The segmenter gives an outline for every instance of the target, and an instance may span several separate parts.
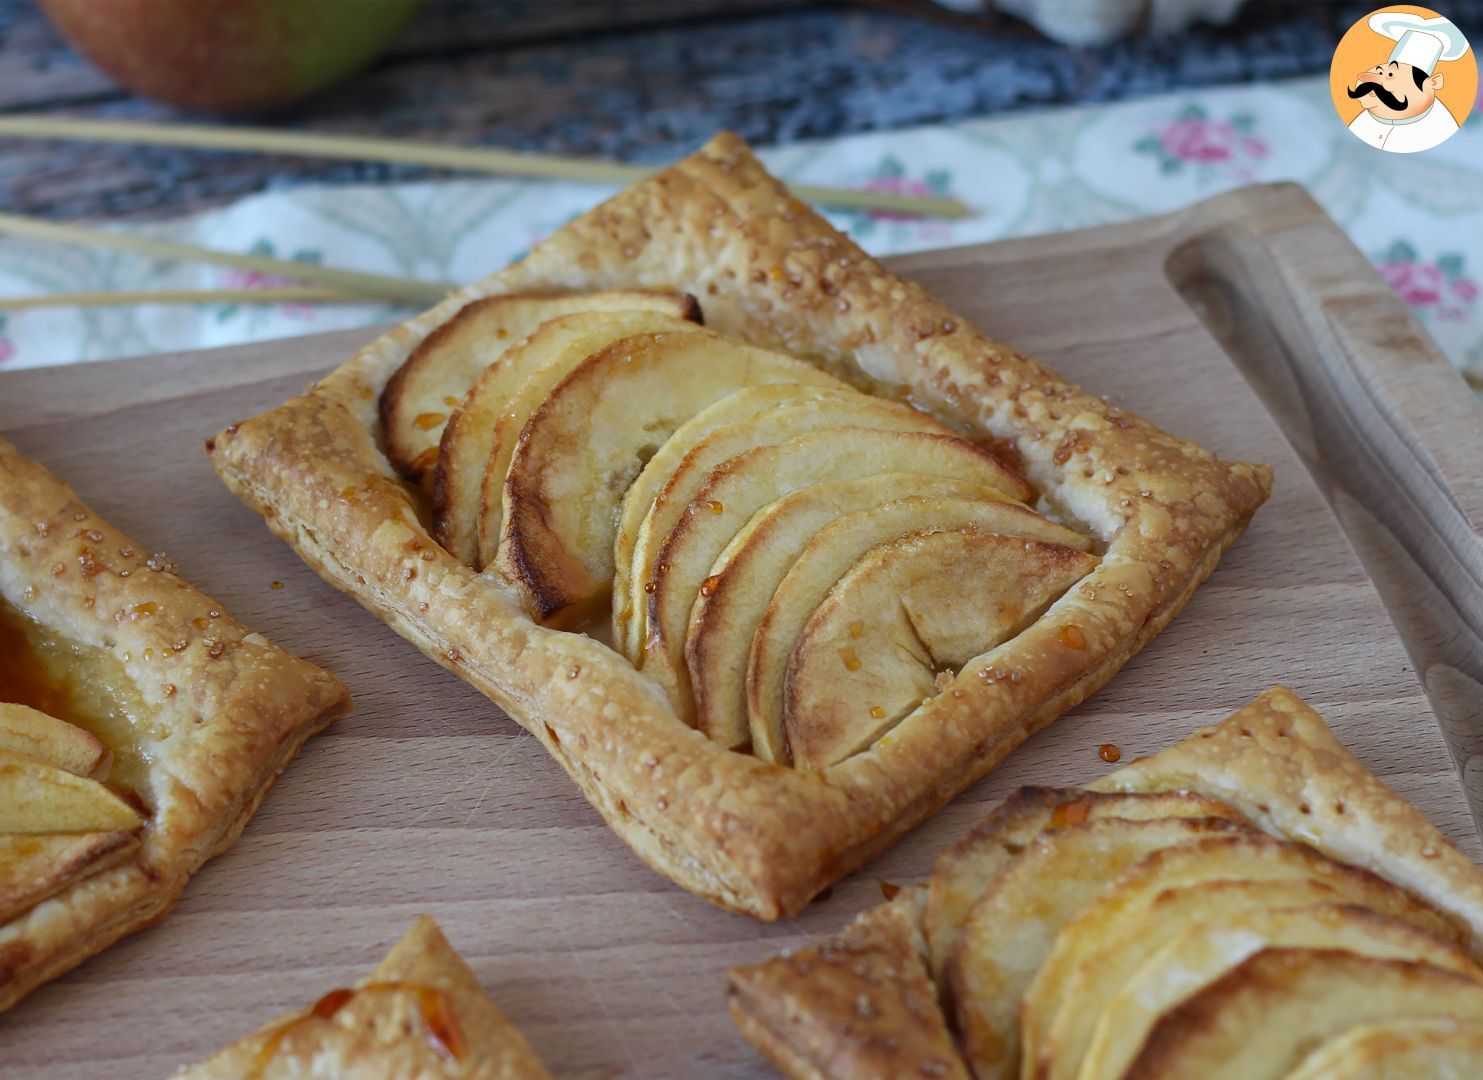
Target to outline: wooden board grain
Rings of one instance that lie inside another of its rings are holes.
[[[937,852],[1015,784],[1084,782],[1106,771],[1096,747],[1112,741],[1128,756],[1154,751],[1282,681],[1304,695],[1367,763],[1476,857],[1478,840],[1447,745],[1384,603],[1320,490],[1231,355],[1252,357],[1207,317],[1217,290],[1196,285],[1234,280],[1190,240],[1242,222],[1270,254],[1287,228],[1339,236],[1302,193],[1282,189],[1214,201],[1170,219],[910,257],[895,264],[983,326],[1120,404],[1233,457],[1273,462],[1278,476],[1273,499],[1180,618],[1099,695],[1031,740],[993,775],[797,919],[770,927],[708,907],[645,868],[601,822],[538,744],[479,695],[421,657],[373,617],[320,582],[214,479],[200,443],[226,423],[278,404],[372,336],[355,332],[198,353],[0,375],[0,431],[74,485],[88,502],[144,545],[167,550],[189,578],[249,624],[346,679],[357,712],[309,745],[232,850],[199,873],[177,910],[156,928],[117,945],[0,1017],[0,1067],[8,1078],[159,1076],[365,972],[422,911],[432,915],[561,1077],[762,1077],[769,1072],[731,1026],[721,998],[726,965],[756,960],[839,924],[880,897],[876,881],[920,878]],[[1309,281],[1315,297],[1330,285],[1351,296],[1363,262],[1329,283]],[[1338,465],[1319,475],[1333,496]],[[1236,291],[1261,310],[1264,294]]]

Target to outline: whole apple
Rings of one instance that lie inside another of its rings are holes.
[[[41,6],[61,34],[102,69],[135,92],[187,109],[220,112],[263,111],[288,104],[338,81],[372,61],[390,45],[410,21],[422,0],[40,0]]]

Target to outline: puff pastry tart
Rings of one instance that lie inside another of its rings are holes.
[[[785,1074],[802,1078],[938,1076],[1086,1080],[1121,1078],[1316,1078],[1483,1075],[1483,874],[1424,818],[1348,753],[1317,715],[1289,691],[1277,687],[1223,722],[1081,789],[1022,788],[937,860],[930,879],[860,917],[839,936],[802,951],[730,973],[729,1007],[744,1032]]]
[[[202,862],[231,845],[273,782],[304,741],[349,708],[348,695],[338,680],[252,633],[176,575],[166,555],[139,546],[90,512],[67,487],[0,438],[0,1010],[120,938],[163,917]]]
[[[351,988],[332,989],[306,1010],[277,1019],[258,1032],[233,1043],[207,1061],[176,1072],[176,1080],[274,1080],[280,1078],[435,1080],[550,1080],[550,1076],[521,1033],[483,991],[475,974],[452,948],[433,919],[424,915],[371,973]]]
[[[885,270],[782,189],[734,136],[720,135],[697,154],[568,224],[515,266],[475,284],[370,346],[299,399],[223,432],[209,446],[218,474],[332,584],[352,593],[428,655],[482,690],[545,744],[616,831],[649,863],[701,897],[768,920],[793,912],[991,768],[1030,733],[1092,693],[1176,614],[1268,494],[1269,470],[1222,460],[1061,381]]]

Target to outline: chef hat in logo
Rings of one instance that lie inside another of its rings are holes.
[[[1468,42],[1460,30],[1449,20],[1443,17],[1427,18],[1412,14],[1382,11],[1370,16],[1368,26],[1375,32],[1398,41],[1387,61],[1411,65],[1431,75],[1440,60],[1456,60],[1465,55],[1469,48]]]

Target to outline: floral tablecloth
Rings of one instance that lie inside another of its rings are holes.
[[[1336,119],[1323,79],[1190,92],[1118,105],[1075,108],[764,149],[768,167],[789,181],[959,196],[977,212],[961,221],[912,220],[878,213],[831,213],[833,221],[878,255],[1104,224],[1161,213],[1242,184],[1290,179],[1305,185],[1373,260],[1471,382],[1483,383],[1483,107],[1446,144],[1421,155],[1384,154],[1359,143]],[[433,281],[464,282],[499,268],[612,191],[591,185],[485,179],[378,186],[294,189],[255,196],[220,210],[138,231],[201,245]],[[382,305],[217,305],[38,309],[8,313],[0,323],[0,370],[220,345],[405,318],[408,310]],[[97,249],[0,239],[0,295],[108,290],[255,288],[277,283],[262,276],[207,266],[165,263]]]

